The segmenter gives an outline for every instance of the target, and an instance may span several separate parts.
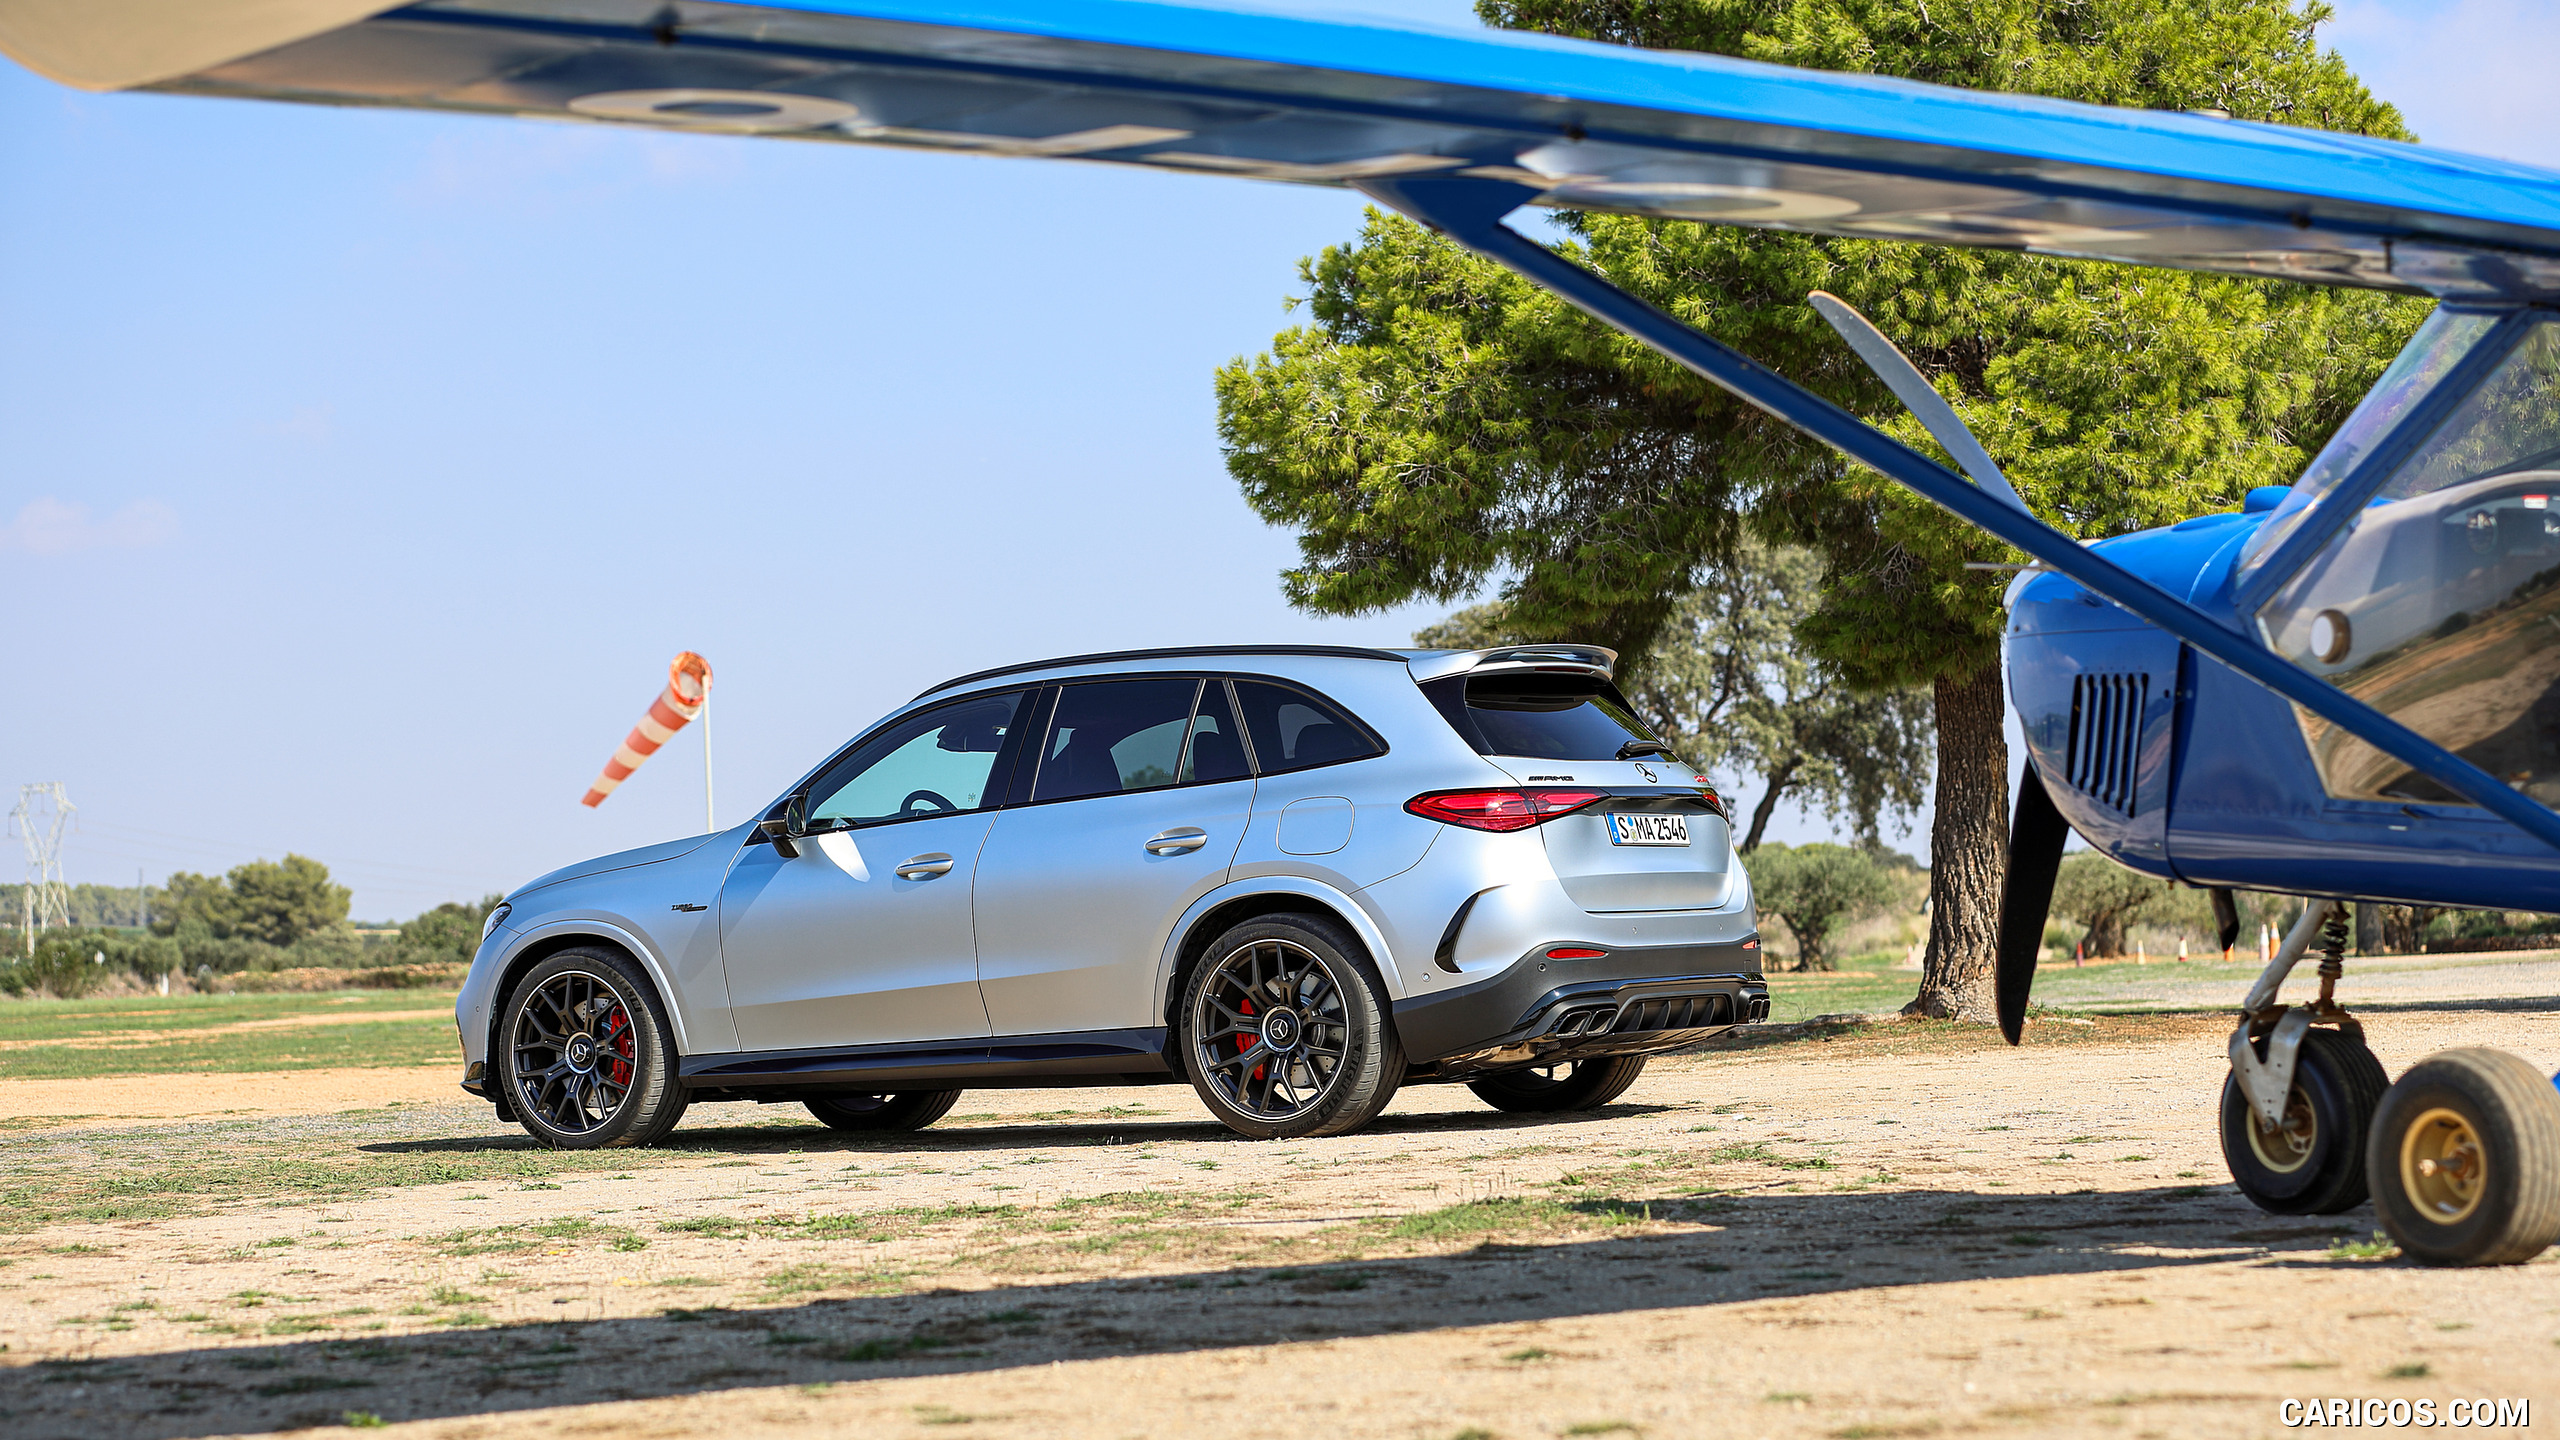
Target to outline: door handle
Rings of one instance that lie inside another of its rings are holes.
[[[956,863],[949,854],[935,852],[917,855],[899,863],[893,871],[900,879],[921,880],[948,873]]]
[[[1197,827],[1184,826],[1165,830],[1145,842],[1144,848],[1148,853],[1160,856],[1169,856],[1194,851],[1205,845],[1209,837],[1205,831]]]

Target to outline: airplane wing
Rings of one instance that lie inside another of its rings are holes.
[[[1979,246],[2483,299],[2560,296],[2560,173],[2412,145],[2189,114],[2137,111],[1495,31],[1302,18],[1126,0],[773,0],[753,5],[674,0],[125,0],[0,0],[0,50],[57,79],[91,88],[437,109],[1109,163],[1327,186],[1446,176],[1515,181],[1541,205],[1849,236]]]

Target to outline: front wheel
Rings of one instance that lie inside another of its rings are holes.
[[[582,1149],[653,1144],[675,1128],[685,1112],[688,1096],[677,1080],[673,1029],[645,974],[625,956],[598,946],[560,951],[536,964],[509,990],[498,1035],[502,1079],[517,1119],[532,1136],[553,1148]]]
[[[849,1133],[915,1131],[926,1128],[947,1114],[961,1096],[962,1090],[816,1096],[803,1102],[814,1117],[833,1129]]]
[[[2234,1181],[2245,1196],[2264,1211],[2279,1215],[2338,1214],[2363,1202],[2367,1195],[2365,1148],[2367,1130],[2388,1082],[2386,1071],[2360,1040],[2335,1031],[2315,1029],[2303,1033],[2282,1125],[2264,1128],[2235,1075],[2225,1079],[2220,1112],[2221,1146]]]
[[[2533,1067],[2513,1055],[2481,1047],[2443,1051],[2412,1068],[2387,1092],[2372,1124],[2367,1165],[2378,1217],[2388,1233],[2411,1258],[2433,1265],[2495,1265],[2527,1262],[2560,1238],[2560,1092]]]
[[[1405,1065],[1380,983],[1356,941],[1337,925],[1311,916],[1277,915],[1241,923],[1216,939],[1186,984],[1178,1015],[1181,1055],[1196,1091],[1214,1116],[1235,1132],[1257,1140],[1344,1134],[1373,1120],[1394,1097]]]
[[[1521,1113],[1548,1113],[1595,1109],[1617,1098],[1642,1074],[1647,1058],[1641,1054],[1581,1060],[1561,1067],[1532,1068],[1495,1074],[1469,1082],[1468,1088],[1487,1103],[1503,1111]]]

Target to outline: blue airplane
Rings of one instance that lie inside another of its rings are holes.
[[[2560,367],[2560,174],[2417,146],[2190,114],[2141,112],[1499,32],[1324,21],[1124,0],[471,0],[0,0],[0,49],[37,71],[79,87],[443,110],[1085,162],[1358,189],[1489,257],[1992,534],[2030,558],[2008,595],[2007,677],[2030,754],[2012,831],[1996,988],[2003,1032],[2018,1039],[2057,866],[2070,832],[2133,869],[2213,890],[2230,941],[2233,887],[2313,897],[2238,1013],[2219,1125],[2238,1187],[2274,1213],[2334,1213],[2371,1198],[2404,1251],[2433,1264],[2521,1263],[2560,1238],[2560,1091],[2521,1058],[2456,1048],[2389,1079],[2335,996],[2351,902],[2559,910],[2560,906]],[[1505,226],[1523,205],[2029,252],[2427,294],[2441,305],[2296,484],[2253,491],[2243,509],[2084,545],[2035,517],[1925,379],[1857,313],[1825,294],[1808,298],[1957,459],[1960,475]],[[2322,985],[2315,1004],[2277,1004],[2280,981],[2316,948]]]

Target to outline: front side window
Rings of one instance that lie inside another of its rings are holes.
[[[1042,744],[1033,800],[1048,801],[1163,787],[1176,783],[1201,681],[1193,678],[1129,679],[1064,685],[1049,732]]]
[[[807,821],[813,831],[979,809],[992,802],[988,792],[997,759],[1022,708],[1027,691],[969,700],[923,712],[893,724],[829,766],[809,787]]]
[[[1573,761],[1600,761],[1669,753],[1606,677],[1525,672],[1497,672],[1437,680],[1425,689],[1463,737],[1483,755]]]
[[[2398,467],[2380,491],[2260,612],[2258,620],[2269,647],[2546,804],[2560,804],[2560,484],[2560,322],[2544,321],[2526,330],[2470,395]],[[2343,798],[2463,803],[2430,779],[2307,714],[2301,719],[2328,791]]]

